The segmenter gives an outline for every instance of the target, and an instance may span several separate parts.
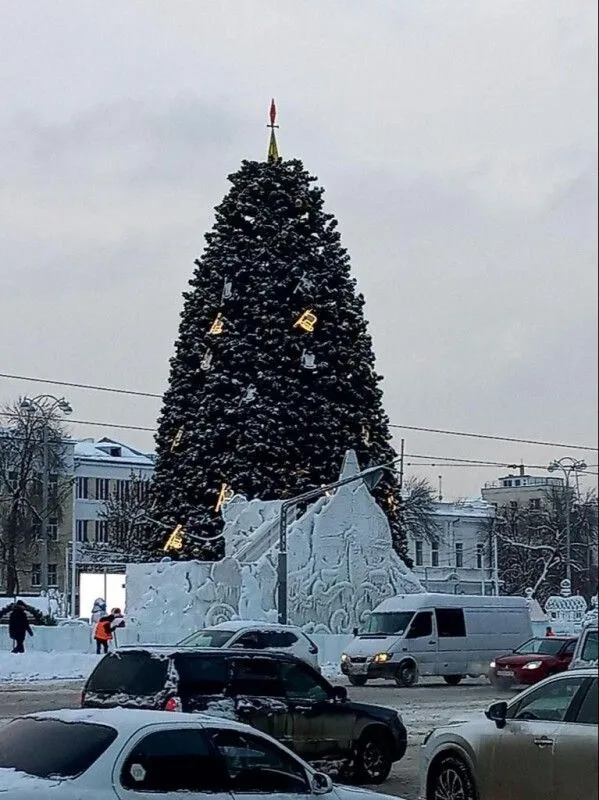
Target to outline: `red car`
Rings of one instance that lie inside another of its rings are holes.
[[[544,638],[540,637],[534,638],[526,642],[511,653],[500,656],[490,663],[489,678],[492,683],[500,688],[507,689],[514,684],[524,684],[531,685],[551,675],[567,670],[572,659],[577,639],[576,637],[556,636]]]

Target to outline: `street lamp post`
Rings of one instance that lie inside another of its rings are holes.
[[[287,535],[287,515],[290,508],[304,501],[308,501],[327,494],[331,491],[345,485],[362,480],[372,490],[379,482],[385,470],[391,470],[392,461],[390,464],[383,464],[369,468],[355,475],[316,489],[311,490],[286,500],[281,505],[279,520],[278,584],[277,591],[277,600],[278,620],[280,624],[287,624],[288,576]]]
[[[27,412],[38,412],[43,418],[42,451],[42,504],[40,515],[41,532],[39,549],[40,559],[40,585],[42,591],[48,591],[48,527],[49,521],[48,517],[49,495],[49,449],[48,426],[50,417],[57,409],[66,415],[72,413],[72,407],[65,398],[57,398],[52,395],[45,394],[30,398],[25,397],[21,403],[21,409]]]
[[[570,506],[570,475],[573,473],[577,474],[587,468],[587,464],[583,461],[568,456],[552,461],[547,468],[550,473],[559,470],[563,472],[565,479],[565,503],[566,525],[566,579],[571,582],[571,529]]]

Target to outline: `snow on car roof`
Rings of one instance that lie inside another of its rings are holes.
[[[213,727],[217,724],[219,726],[245,730],[247,726],[234,720],[223,718],[216,718],[212,715],[197,713],[192,715],[180,712],[175,712],[117,708],[102,708],[100,709],[62,709],[31,713],[24,716],[29,718],[44,719],[51,719],[69,723],[84,723],[110,726],[122,733],[128,735],[143,727],[159,724],[208,724]]]
[[[276,623],[259,620],[230,620],[202,629],[205,630],[223,630],[238,631],[247,628],[262,630],[281,629],[298,630],[297,626]]]

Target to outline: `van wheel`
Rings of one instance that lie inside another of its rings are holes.
[[[457,686],[461,681],[463,677],[462,675],[447,675],[442,677],[446,683],[451,686]]]
[[[427,782],[427,800],[478,800],[478,794],[470,771],[466,765],[460,758],[453,756],[443,757],[433,769]]]
[[[356,676],[348,675],[349,682],[352,686],[361,687],[365,686],[367,682],[367,678],[363,676]]]
[[[409,688],[415,685],[418,681],[418,670],[416,664],[412,662],[407,661],[400,664],[395,674],[395,681],[398,687]]]
[[[382,784],[387,778],[392,768],[392,757],[390,745],[385,735],[376,731],[370,732],[366,731],[358,741],[354,763],[353,780],[359,784]]]

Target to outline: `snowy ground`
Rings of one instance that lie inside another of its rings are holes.
[[[0,651],[0,684],[4,683],[8,684],[17,683],[59,680],[78,679],[87,677],[99,659],[97,655],[70,652],[66,653],[55,653],[32,651],[21,654],[15,654],[5,651]]]

